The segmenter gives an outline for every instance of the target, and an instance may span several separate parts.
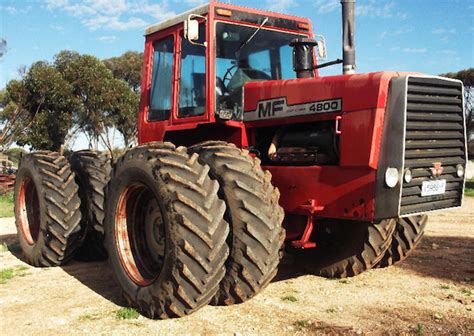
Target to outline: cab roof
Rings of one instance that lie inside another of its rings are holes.
[[[185,21],[191,13],[192,14],[203,15],[209,13],[210,4],[208,3],[192,9],[188,11],[181,13],[174,17],[148,27],[145,32],[145,35],[149,35],[154,33],[165,29]]]
[[[273,19],[272,21],[278,22],[283,21],[294,21],[300,23],[310,24],[309,19],[300,17],[283,14],[274,12],[259,10],[247,7],[216,2],[211,1],[211,3],[207,3],[177,15],[174,17],[148,27],[145,32],[145,36],[146,36],[173,26],[183,22],[187,19],[190,14],[202,15],[203,16],[210,12],[211,5],[220,8],[237,11],[243,13],[247,13],[255,15],[267,15]]]

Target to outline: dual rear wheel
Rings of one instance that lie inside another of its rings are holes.
[[[15,209],[16,223],[19,240],[26,261],[35,266],[56,266],[61,265],[71,259],[84,240],[84,231],[81,226],[80,200],[77,193],[78,187],[74,180],[75,176],[65,158],[57,153],[43,151],[24,156],[16,178],[15,193]]]
[[[246,152],[224,143],[209,143],[193,147],[188,151],[183,147],[176,148],[170,144],[157,143],[135,148],[127,152],[116,164],[107,191],[105,231],[106,246],[114,273],[130,305],[136,306],[148,316],[163,318],[184,316],[211,302],[215,304],[231,304],[246,301],[265,287],[275,275],[284,234],[281,225],[283,211],[278,205],[278,191],[271,185],[269,176],[262,171],[258,161],[252,158]]]
[[[23,157],[17,180],[15,199],[18,231],[23,250],[30,264],[41,266],[56,266],[64,264],[75,254],[84,259],[95,259],[107,253],[117,281],[128,303],[151,318],[167,318],[188,315],[208,303],[229,305],[246,301],[265,288],[276,274],[280,251],[284,238],[282,226],[283,210],[278,204],[279,192],[271,183],[271,176],[261,169],[259,160],[232,145],[212,142],[196,146],[189,150],[166,143],[153,143],[130,150],[119,159],[110,175],[110,158],[96,152],[84,151],[73,153],[69,162],[58,153],[38,152]]]

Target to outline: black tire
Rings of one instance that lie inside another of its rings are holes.
[[[386,252],[379,264],[380,267],[385,267],[397,264],[407,258],[414,250],[421,240],[424,234],[424,229],[428,220],[428,215],[416,215],[418,216],[413,216],[397,219],[396,228],[393,234],[391,246]]]
[[[280,258],[279,252],[285,239],[285,232],[281,225],[284,215],[284,211],[279,205],[279,191],[271,183],[271,174],[262,170],[258,159],[251,157],[247,151],[239,149],[235,145],[222,142],[210,141],[191,147],[190,152],[199,154],[199,161],[210,166],[210,176],[219,182],[220,188],[220,197],[225,200],[227,207],[225,219],[230,223],[230,232],[227,240],[230,250],[229,258],[226,262],[226,275],[220,284],[220,288],[213,300],[212,304],[229,305],[246,301],[254,296],[266,287],[276,274]]]
[[[71,171],[68,161],[61,155],[54,152],[42,151],[23,156],[17,175],[15,187],[15,215],[19,241],[26,260],[29,264],[36,266],[56,266],[63,265],[71,258],[82,242],[83,238],[83,232],[80,225],[81,221],[80,202],[78,195],[78,187],[75,181],[75,174]]]
[[[376,223],[347,221],[337,221],[329,220],[318,222],[313,233],[314,238],[317,245],[315,249],[299,250],[297,252],[301,258],[299,260],[307,270],[313,274],[329,278],[342,278],[355,276],[363,272],[372,268],[378,264],[391,244],[392,237],[396,223],[394,219],[388,219]]]
[[[209,167],[199,164],[197,154],[189,156],[185,147],[176,148],[170,143],[155,143],[134,148],[123,155],[115,166],[107,189],[105,231],[106,246],[115,277],[121,287],[126,300],[150,318],[167,318],[185,316],[208,304],[219,288],[219,284],[225,273],[224,263],[228,255],[228,248],[225,241],[229,231],[228,223],[224,221],[225,205],[218,197],[218,183],[208,176]]]
[[[81,227],[86,228],[86,234],[85,241],[76,253],[75,258],[81,260],[86,261],[103,260],[107,258],[107,254],[104,245],[104,229],[103,227],[105,215],[105,188],[110,178],[111,168],[111,158],[107,153],[87,150],[72,153],[70,160],[71,169],[76,174],[76,182],[79,187],[79,196],[81,200],[81,206],[82,220]]]

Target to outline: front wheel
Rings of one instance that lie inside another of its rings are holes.
[[[407,258],[414,250],[421,240],[424,234],[424,229],[428,220],[428,215],[416,215],[418,216],[413,216],[397,219],[396,228],[393,235],[391,245],[378,265],[381,267],[385,267],[397,264]]]
[[[297,260],[302,263],[303,267],[313,274],[331,278],[343,278],[357,275],[376,266],[384,256],[387,250],[391,246],[392,236],[395,229],[395,220],[391,219],[387,219],[376,223],[342,220],[338,221],[334,220],[327,220],[319,222],[315,225],[314,238],[316,242],[316,248],[296,251],[300,258]]]
[[[210,179],[208,175],[209,168],[198,162],[197,154],[189,157],[184,147],[177,148],[167,143],[157,143],[135,148],[124,154],[116,164],[107,190],[105,232],[105,240],[110,262],[117,280],[129,304],[138,307],[142,313],[152,318],[167,318],[185,316],[208,304],[219,288],[219,283],[225,274],[224,263],[229,253],[225,241],[229,228],[223,217],[226,205],[217,197],[218,183]]]

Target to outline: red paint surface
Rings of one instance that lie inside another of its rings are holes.
[[[307,36],[312,36],[311,24],[309,20],[231,5],[210,3],[210,12],[207,16],[207,110],[204,116],[185,118],[177,118],[177,113],[179,66],[179,52],[175,54],[174,83],[172,116],[169,121],[151,122],[146,121],[150,86],[153,42],[171,34],[175,35],[175,50],[179,51],[181,24],[146,37],[140,110],[139,117],[139,143],[167,140],[181,145],[187,145],[206,140],[221,140],[231,142],[242,148],[255,144],[255,130],[261,127],[278,126],[288,124],[339,119],[340,129],[340,162],[338,166],[284,167],[267,166],[263,168],[270,170],[273,176],[273,183],[281,190],[281,204],[288,215],[300,214],[301,206],[313,200],[323,208],[317,215],[322,217],[364,220],[372,220],[374,213],[375,180],[386,104],[390,79],[400,75],[395,72],[384,72],[361,74],[249,83],[245,85],[244,96],[244,111],[255,110],[259,101],[286,96],[287,104],[298,104],[340,98],[342,99],[342,111],[297,117],[250,122],[220,121],[215,118],[215,109],[214,33],[215,21],[230,21],[225,17],[214,17],[214,6],[221,8],[242,10],[247,12],[296,20],[311,25]],[[305,226],[295,220],[294,225],[287,223],[288,237],[296,237],[302,234]]]

